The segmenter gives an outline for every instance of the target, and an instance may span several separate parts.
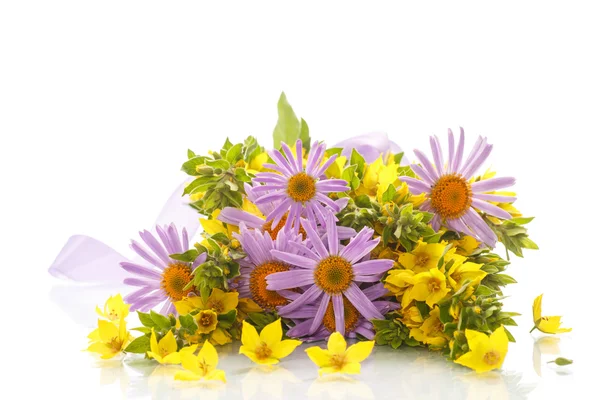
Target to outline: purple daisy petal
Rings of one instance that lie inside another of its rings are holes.
[[[479,181],[472,184],[471,188],[474,193],[480,193],[485,192],[492,191],[509,187],[515,185],[515,178],[511,177],[499,177],[497,178],[492,178]]]
[[[418,150],[414,150],[414,152],[422,166],[432,180],[433,181],[437,181],[435,180],[439,179],[439,175],[435,170],[432,164],[431,163],[422,152]]]
[[[475,193],[472,198],[487,201],[503,203],[511,203],[515,201],[516,201],[516,197],[512,196],[489,194]]]
[[[317,264],[315,260],[300,255],[287,253],[288,252],[283,252],[276,250],[272,250],[271,254],[274,258],[284,262],[298,267],[312,270]]]
[[[134,263],[128,262],[121,262],[120,264],[123,269],[131,273],[150,278],[161,279],[162,275],[158,272],[152,269]]]
[[[318,309],[312,321],[309,333],[311,334],[315,332],[319,328],[323,321],[323,318],[327,309],[329,302],[331,298],[331,295],[325,292],[322,298]]]
[[[488,214],[498,218],[505,219],[511,219],[511,214],[506,211],[496,206],[485,201],[474,198],[472,201],[472,205],[476,208]]]
[[[353,266],[355,273],[362,275],[375,274],[381,274],[389,270],[393,267],[393,260],[385,259],[375,259],[358,263]]]
[[[304,223],[303,226],[308,238],[311,242],[313,248],[316,252],[321,258],[325,258],[329,256],[329,253],[321,240],[320,236],[313,230],[309,223]]]
[[[281,316],[286,317],[286,313],[296,310],[301,307],[306,303],[310,303],[316,300],[323,292],[320,288],[315,285],[313,285],[308,289],[300,296],[296,299],[290,303],[286,305],[279,308],[278,311]]]
[[[345,291],[345,295],[347,298],[362,316],[368,320],[377,319],[384,319],[383,315],[381,314],[373,304],[365,295],[355,283],[351,283],[347,290]]]
[[[130,248],[137,254],[145,260],[151,264],[161,269],[165,269],[165,265],[152,256],[137,242],[133,240],[131,242]]]
[[[431,191],[431,187],[424,182],[420,180],[411,177],[405,176],[401,176],[400,179],[401,181],[406,182],[412,194],[419,194],[425,192],[429,193]]]
[[[448,155],[449,153],[447,167],[448,173],[453,173],[453,168],[455,147],[454,146],[454,137],[453,133],[451,129],[448,129]]]
[[[460,129],[460,133],[459,142],[457,146],[456,155],[452,166],[451,173],[456,173],[459,169],[461,165],[464,151],[464,131],[462,127]]]
[[[292,271],[279,272],[273,273],[267,276],[267,289],[273,291],[296,288],[296,287],[308,285],[314,283],[314,272],[311,270],[290,270]]]
[[[432,151],[433,156],[436,169],[438,176],[444,173],[443,167],[444,165],[443,158],[439,141],[436,135],[430,137],[430,144]]]
[[[344,336],[345,336],[345,319],[344,310],[343,297],[340,293],[332,296],[333,309],[334,313],[336,330]]]
[[[302,169],[302,167],[298,168],[297,163],[292,152],[290,148],[285,142],[281,142],[281,147],[285,154],[288,161],[289,166],[291,169],[293,174],[295,174],[299,173]]]
[[[150,231],[145,230],[139,234],[142,239],[146,244],[160,259],[165,265],[169,264],[171,261],[167,253],[164,248],[152,234]]]
[[[418,176],[427,184],[430,186],[434,186],[433,185],[436,180],[436,179],[432,178],[427,171],[417,164],[411,164],[411,168],[415,173]]]
[[[236,208],[230,207],[225,207],[216,219],[227,224],[238,226],[242,222],[246,224],[250,228],[262,228],[266,221],[263,219],[247,212]]]
[[[463,171],[463,178],[470,179],[473,175],[481,166],[489,156],[493,148],[493,145],[486,145],[477,157],[473,161],[469,167]]]

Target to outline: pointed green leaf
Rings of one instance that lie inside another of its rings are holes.
[[[278,121],[273,132],[273,141],[275,150],[281,148],[281,141],[291,146],[300,137],[301,131],[301,124],[289,103],[288,102],[285,93],[282,92],[278,102]]]

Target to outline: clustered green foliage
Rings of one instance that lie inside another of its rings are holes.
[[[190,344],[187,339],[190,336],[197,335],[198,326],[195,321],[194,317],[199,311],[195,310],[188,314],[177,318],[172,314],[167,316],[151,311],[148,313],[137,311],[138,317],[143,326],[138,328],[132,329],[143,333],[143,335],[135,339],[125,348],[125,352],[129,353],[146,354],[151,350],[150,338],[153,330],[158,342],[171,330],[177,342],[178,350]],[[236,322],[237,310],[234,309],[225,314],[221,314],[217,316],[218,321],[217,327],[226,330],[230,330]],[[198,337],[198,342],[201,343],[208,339],[211,334],[203,334]],[[176,327],[179,320],[180,328]]]
[[[188,149],[188,159],[182,166],[182,170],[189,175],[197,178],[185,188],[183,195],[203,194],[201,198],[190,205],[204,215],[210,215],[213,211],[227,207],[242,207],[242,195],[245,194],[244,183],[250,182],[253,176],[243,167],[264,150],[253,136],[249,136],[243,143],[233,144],[227,139],[221,150],[213,153],[208,156],[200,156]]]
[[[525,218],[518,217],[507,220],[503,220],[501,224],[498,225],[493,223],[486,219],[489,225],[498,237],[499,241],[503,243],[507,251],[507,260],[509,257],[509,251],[518,256],[519,257],[523,257],[522,249],[539,249],[536,243],[529,238],[525,225],[529,223],[534,219],[533,217]]]
[[[410,336],[410,329],[403,324],[400,320],[402,316],[397,311],[386,314],[384,320],[374,320],[373,323],[376,334],[375,337],[375,341],[377,345],[388,345],[397,350],[402,344],[412,347],[420,346],[419,342]]]

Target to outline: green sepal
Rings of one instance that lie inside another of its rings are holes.
[[[150,311],[150,316],[155,325],[156,328],[161,331],[164,330],[168,330],[172,327],[171,320],[167,317],[153,311]]]
[[[169,255],[169,257],[175,260],[184,262],[191,263],[195,261],[199,255],[199,251],[195,249],[191,249],[183,253],[178,253]]]
[[[228,312],[229,313],[223,314],[219,314],[218,317],[218,324],[220,327],[224,329],[228,329],[232,326],[236,319],[237,314],[237,310],[233,309]]]

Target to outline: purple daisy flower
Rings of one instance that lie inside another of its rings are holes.
[[[273,240],[277,239],[278,232],[285,227],[287,220],[287,216],[284,216],[274,228],[270,222],[269,224],[264,216],[268,215],[276,208],[276,204],[269,202],[268,203],[256,204],[256,200],[263,194],[259,195],[253,191],[254,187],[244,183],[247,199],[256,206],[263,216],[256,215],[238,208],[230,207],[224,208],[218,216],[217,219],[229,225],[239,226],[243,223],[248,228],[257,229],[262,232],[267,231]],[[357,232],[353,229],[348,227],[338,226],[338,235],[341,241],[353,237]],[[348,204],[348,198],[342,198],[334,201],[340,210]],[[315,225],[314,221],[310,221],[314,229],[320,233],[324,233],[324,229]],[[306,213],[301,213],[301,218],[303,221]],[[305,234],[301,228],[300,231],[305,238]],[[260,187],[263,185],[257,184],[255,187]]]
[[[329,197],[326,193],[346,192],[349,188],[345,180],[337,179],[325,179],[324,174],[325,170],[336,160],[337,154],[331,157],[321,166],[325,150],[325,145],[314,142],[308,156],[306,168],[303,167],[302,148],[302,143],[300,139],[296,143],[296,156],[294,156],[289,146],[282,142],[283,156],[279,151],[273,150],[268,153],[277,164],[264,164],[265,167],[276,171],[280,174],[270,172],[258,173],[252,181],[265,184],[254,187],[252,191],[261,195],[256,200],[256,205],[275,202],[276,206],[266,217],[266,221],[272,221],[272,226],[276,227],[286,214],[287,218],[285,225],[286,229],[299,228],[301,215],[305,215],[307,219],[318,222],[324,226],[326,212],[329,208],[339,213],[341,207]]]
[[[318,328],[313,334],[309,334],[313,318],[318,312],[319,304],[306,305],[298,309],[287,314],[287,317],[293,320],[295,324],[286,334],[290,337],[301,338],[308,341],[328,339],[327,338],[332,332],[336,331],[334,310],[332,301],[330,301],[325,312],[323,319],[323,325]],[[372,323],[363,317],[351,303],[345,297],[343,300],[345,324],[345,337],[354,338],[359,334],[370,340],[375,336]],[[372,284],[362,283],[358,285],[368,299],[372,301],[380,314],[384,315],[393,310],[400,308],[398,303],[385,300],[376,300],[389,293],[381,283]],[[288,296],[292,301],[302,294],[291,291]]]
[[[194,263],[186,263],[170,258],[171,254],[183,253],[189,249],[189,242],[187,232],[184,227],[180,233],[174,225],[172,224],[164,227],[156,226],[156,232],[160,241],[150,232],[146,230],[139,233],[146,247],[132,239],[131,247],[138,255],[146,261],[148,265],[129,262],[121,262],[120,264],[123,269],[138,277],[124,278],[124,284],[140,288],[125,297],[124,301],[131,304],[131,310],[147,311],[164,302],[160,312],[164,315],[176,312],[173,302],[181,300],[193,291],[193,287],[188,289],[183,289],[192,280],[192,271],[199,265],[206,261],[206,254],[201,254]]]
[[[487,143],[487,139],[479,137],[468,157],[463,162],[464,142],[464,132],[462,127],[457,147],[454,143],[454,137],[452,131],[448,130],[448,146],[449,150],[448,161],[444,163],[443,155],[438,137],[430,137],[430,143],[433,155],[433,165],[420,150],[413,150],[421,165],[412,164],[411,167],[421,180],[403,176],[399,178],[408,184],[410,191],[414,194],[426,193],[428,199],[422,204],[421,209],[435,214],[432,220],[432,226],[436,231],[443,225],[454,231],[473,236],[489,246],[494,246],[497,240],[496,235],[483,219],[477,210],[501,219],[510,219],[511,215],[506,211],[490,203],[494,202],[513,203],[517,197],[499,195],[488,192],[512,186],[516,180],[511,177],[500,177],[471,182],[477,171],[486,160],[491,152],[493,146]]]
[[[303,225],[308,237],[308,246],[298,248],[298,254],[276,250],[271,251],[272,255],[279,260],[298,267],[297,269],[272,274],[267,277],[267,290],[279,290],[305,288],[304,292],[289,304],[278,308],[279,314],[284,317],[316,302],[318,306],[306,334],[311,335],[318,331],[322,325],[328,306],[331,300],[335,324],[335,330],[345,335],[346,328],[344,298],[367,320],[383,319],[383,315],[360,287],[361,282],[378,282],[384,273],[392,267],[394,261],[386,259],[362,261],[379,243],[379,238],[372,239],[373,229],[363,228],[345,247],[341,245],[338,237],[333,213],[328,211],[325,225],[327,229],[326,238],[322,239],[308,223]]]
[[[239,234],[233,234],[240,242],[247,255],[244,259],[239,261],[240,267],[240,275],[236,280],[236,287],[241,298],[250,298],[264,309],[272,310],[289,302],[280,292],[268,290],[266,278],[271,274],[278,272],[290,271],[290,265],[275,258],[271,253],[273,249],[291,254],[297,254],[298,249],[303,248],[302,235],[292,233],[292,231],[280,230],[275,240],[268,232],[262,232],[255,229],[247,229],[242,222]]]

